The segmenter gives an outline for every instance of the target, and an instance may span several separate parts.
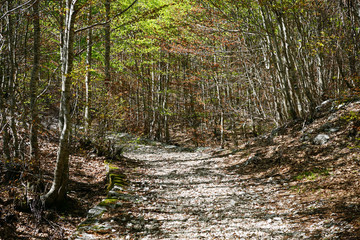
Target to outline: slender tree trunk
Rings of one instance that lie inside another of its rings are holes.
[[[278,77],[281,87],[289,113],[288,113],[292,119],[298,119],[298,114],[297,107],[294,101],[293,95],[289,85],[289,77],[287,69],[285,65],[284,60],[282,55],[281,46],[277,36],[276,35],[275,27],[271,21],[271,18],[268,7],[269,6],[265,5],[260,8],[261,12],[263,23],[264,28],[268,30],[267,37],[268,35],[268,40],[269,48],[272,52],[272,59],[275,64],[278,73]]]
[[[31,119],[30,130],[30,156],[31,160],[35,163],[35,169],[37,172],[40,168],[39,158],[38,137],[38,112],[36,100],[37,95],[38,79],[39,72],[40,50],[40,29],[39,8],[39,4],[40,0],[36,0],[33,5],[33,15],[34,35],[34,39],[33,52],[34,56],[30,82],[30,115]]]
[[[169,142],[170,140],[169,122],[168,97],[168,90],[170,79],[169,66],[170,60],[170,56],[168,53],[168,56],[166,64],[166,71],[164,93],[163,109],[165,110],[164,123],[164,136],[165,142]]]
[[[151,109],[151,114],[150,131],[149,131],[151,139],[153,139],[155,135],[155,131],[156,115],[156,106],[155,108],[156,100],[156,91],[155,86],[156,88],[155,81],[155,73],[154,66],[152,66],[151,73],[151,91],[149,94],[151,97],[151,103],[150,101]]]
[[[10,36],[9,15],[5,20],[5,25],[4,29],[1,29],[8,40],[5,39],[2,44],[2,48],[0,53],[4,53],[1,60],[2,78],[0,91],[1,91],[0,107],[1,115],[1,131],[3,143],[3,151],[4,156],[7,161],[11,159],[10,141],[9,126],[7,119],[6,103],[8,102],[10,93],[9,92],[10,87],[9,84],[9,77],[10,73],[9,66],[9,57],[5,55],[10,55],[9,48],[7,48],[8,43]],[[8,0],[4,6],[4,10],[7,11],[9,10],[9,4]]]
[[[91,77],[92,57],[92,29],[91,27],[88,31],[87,40],[87,47],[86,66],[85,87],[85,108],[84,112],[85,132],[85,137],[88,138],[89,136],[90,119],[89,115],[90,99],[90,85]],[[92,8],[90,5],[88,16],[88,22],[90,25],[90,22],[92,18]]]
[[[48,205],[56,205],[61,203],[66,199],[67,189],[67,185],[69,177],[69,147],[71,127],[70,102],[70,91],[72,80],[72,74],[74,53],[73,49],[74,37],[74,24],[76,16],[76,0],[66,0],[66,11],[63,36],[62,37],[61,55],[62,73],[61,98],[60,103],[60,124],[59,122],[60,134],[59,147],[57,157],[56,166],[54,174],[54,180],[51,189],[46,195],[42,196],[43,201]]]
[[[110,44],[111,39],[110,38],[110,31],[111,31],[110,27],[110,23],[107,23],[105,26],[105,57],[104,55],[105,61],[105,83],[109,84],[111,82],[110,63],[110,53],[111,49]],[[106,21],[109,21],[110,19],[110,11],[111,7],[110,0],[105,0]]]
[[[9,82],[8,87],[8,97],[10,101],[9,112],[10,117],[9,128],[11,132],[13,149],[13,156],[18,158],[18,139],[16,127],[15,110],[16,101],[15,94],[16,67],[16,58],[15,43],[16,39],[14,35],[15,34],[14,29],[14,20],[11,14],[8,14],[7,18],[8,32],[8,61],[9,67],[8,78]],[[7,1],[8,10],[10,10],[12,1]]]

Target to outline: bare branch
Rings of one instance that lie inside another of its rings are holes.
[[[52,79],[53,79],[55,74],[58,69],[59,69],[60,65],[59,64],[53,72],[51,77],[50,77],[47,85],[42,91],[36,98],[36,100],[37,100],[43,96],[47,91],[51,85]]]
[[[6,12],[0,17],[0,20],[4,18],[9,14],[23,7],[24,6],[25,6],[31,3],[31,5],[36,1],[38,0],[30,0],[26,2]]]
[[[82,28],[77,30],[75,30],[75,34],[76,33],[87,30],[91,28],[93,28],[99,26],[103,26],[111,22],[115,19],[123,14],[129,10],[138,0],[134,0],[127,8],[123,10],[107,21],[99,23],[96,23]]]

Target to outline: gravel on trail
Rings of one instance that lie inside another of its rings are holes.
[[[311,216],[306,219],[306,225],[301,219],[293,195],[288,193],[289,187],[287,181],[276,177],[260,178],[251,178],[226,171],[223,158],[212,155],[210,150],[205,148],[192,152],[180,151],[173,147],[163,147],[145,146],[124,154],[128,158],[142,162],[139,172],[143,172],[133,179],[133,191],[141,194],[141,200],[138,204],[137,218],[148,224],[137,224],[136,221],[127,225],[135,230],[124,236],[124,239],[274,239],[308,239],[309,235],[316,238],[335,239],[338,226],[328,221],[311,220]]]
[[[320,201],[310,202],[303,206],[299,201],[296,193],[290,190],[289,181],[276,175],[267,177],[252,175],[242,175],[233,171],[229,171],[225,160],[227,156],[215,154],[213,149],[207,148],[199,148],[194,151],[189,151],[178,147],[158,144],[159,145],[139,145],[124,152],[124,157],[137,164],[129,175],[129,186],[125,188],[114,186],[104,201],[111,203],[105,207],[100,204],[89,211],[90,218],[81,224],[75,236],[75,240],[94,239],[341,239],[342,233],[351,231],[352,226],[347,223],[334,217],[323,219],[316,216],[316,211],[322,208]]]

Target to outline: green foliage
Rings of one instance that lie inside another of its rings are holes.
[[[305,179],[311,181],[313,181],[319,178],[328,176],[330,173],[328,169],[323,169],[315,168],[309,171],[305,171],[296,176],[295,177],[296,180],[300,181]]]
[[[113,24],[114,31],[112,35],[113,39],[119,39],[118,43],[113,49],[114,52],[140,55],[147,55],[151,54],[151,58],[156,60],[160,57],[159,52],[162,43],[167,41],[175,36],[177,27],[175,21],[187,12],[190,7],[188,4],[182,4],[171,1],[157,0],[153,0],[151,1],[140,1],[131,13],[125,15],[121,18],[117,19]],[[127,62],[122,61],[115,64],[120,70],[127,65],[133,66],[136,62],[130,57]],[[143,60],[141,64],[146,64],[146,59]],[[149,59],[149,65],[154,62]]]
[[[349,122],[351,121],[355,122],[353,121],[360,121],[360,112],[350,111],[349,113],[342,117],[342,119]]]
[[[135,145],[136,148],[136,145],[148,144],[148,140],[145,139],[140,137],[137,137],[137,138],[128,142],[129,144],[134,145]]]

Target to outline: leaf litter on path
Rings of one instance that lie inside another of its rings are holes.
[[[275,177],[262,177],[254,178],[227,171],[224,164],[224,157],[212,156],[209,151],[198,151],[192,152],[178,151],[174,148],[168,148],[157,146],[139,146],[136,151],[125,152],[125,158],[136,160],[139,164],[134,175],[130,181],[129,191],[137,195],[139,200],[131,205],[128,214],[132,216],[124,223],[125,231],[112,233],[111,239],[301,239],[316,238],[337,239],[341,232],[351,230],[351,226],[346,222],[333,219],[320,219],[316,216],[311,214],[305,215],[299,209],[297,196],[289,191],[289,185],[286,180]],[[116,218],[116,213],[109,212],[109,218]],[[310,206],[303,206],[304,211],[312,207]],[[313,203],[313,209],[318,208],[317,203]]]

